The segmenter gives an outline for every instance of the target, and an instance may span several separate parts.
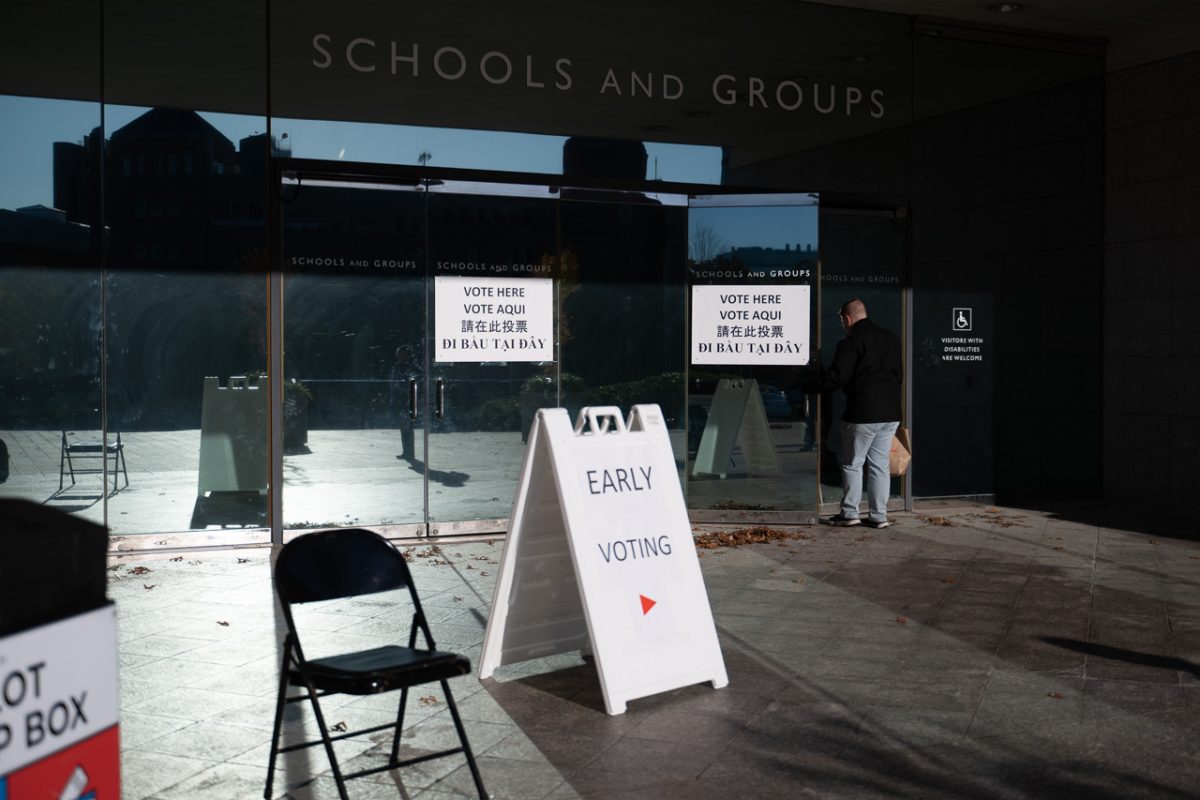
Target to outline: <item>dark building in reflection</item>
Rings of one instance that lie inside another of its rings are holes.
[[[104,146],[105,225],[109,231],[108,261],[111,266],[165,270],[237,269],[254,266],[255,255],[264,248],[265,198],[263,187],[270,156],[288,156],[290,151],[260,134],[243,138],[237,145],[194,111],[154,108],[114,132]],[[79,144],[60,142],[54,144],[54,199],[68,221],[88,225],[98,232],[99,205],[100,135],[97,128]]]

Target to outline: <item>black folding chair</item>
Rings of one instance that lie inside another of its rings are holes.
[[[116,433],[115,440],[69,440],[66,430],[62,431],[60,458],[60,484],[59,491],[62,491],[65,476],[70,475],[72,487],[76,484],[76,475],[87,473],[103,473],[107,469],[111,470],[113,481],[112,492],[118,491],[118,476],[123,474],[126,488],[130,485],[120,432]],[[101,466],[89,467],[78,466],[76,462],[89,459],[102,459]]]
[[[263,797],[270,800],[277,755],[323,743],[342,800],[348,800],[345,782],[351,779],[463,752],[481,799],[487,795],[447,679],[471,672],[469,659],[436,649],[405,559],[388,541],[374,532],[361,529],[338,529],[303,535],[283,546],[274,569],[275,586],[287,625],[267,780]],[[414,613],[407,646],[389,645],[368,650],[308,660],[303,653],[291,605],[402,589],[408,587]],[[398,754],[409,687],[439,681],[461,743],[458,747],[399,760]],[[366,695],[401,690],[396,722],[331,736],[318,699],[330,694]],[[394,727],[390,759],[381,765],[343,776],[334,752],[334,741]],[[289,703],[310,700],[322,738],[279,747],[285,705]],[[304,694],[287,697],[289,686],[305,690]],[[423,634],[427,649],[417,647],[418,630]]]

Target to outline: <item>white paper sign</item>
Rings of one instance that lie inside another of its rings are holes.
[[[697,557],[665,421],[657,405],[646,405],[633,408],[627,428],[616,408],[591,408],[580,411],[581,431],[573,430],[565,409],[540,409],[531,431],[480,662],[480,678],[490,677],[499,665],[591,646],[609,714],[623,713],[629,700],[705,681],[720,689],[728,681]]]
[[[435,360],[440,363],[500,361],[522,362],[554,360],[553,313],[553,284],[551,278],[520,278],[437,276],[435,280]]]
[[[110,604],[92,611],[0,639],[0,775],[7,775],[118,724],[116,607]]]
[[[808,363],[810,335],[810,287],[806,285],[697,285],[692,287],[692,340],[691,363],[697,364],[780,365],[803,365]]]

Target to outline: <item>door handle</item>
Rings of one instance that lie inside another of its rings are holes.
[[[445,418],[445,384],[443,379],[438,379],[436,385],[436,418],[440,420]]]
[[[416,379],[410,379],[409,384],[409,395],[410,407],[409,409],[410,419],[416,421],[418,412],[418,388]]]

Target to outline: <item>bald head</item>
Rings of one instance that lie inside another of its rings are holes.
[[[840,317],[844,326],[848,329],[852,327],[857,322],[867,317],[867,312],[864,303],[860,300],[856,298],[846,302],[841,308],[840,313]]]

